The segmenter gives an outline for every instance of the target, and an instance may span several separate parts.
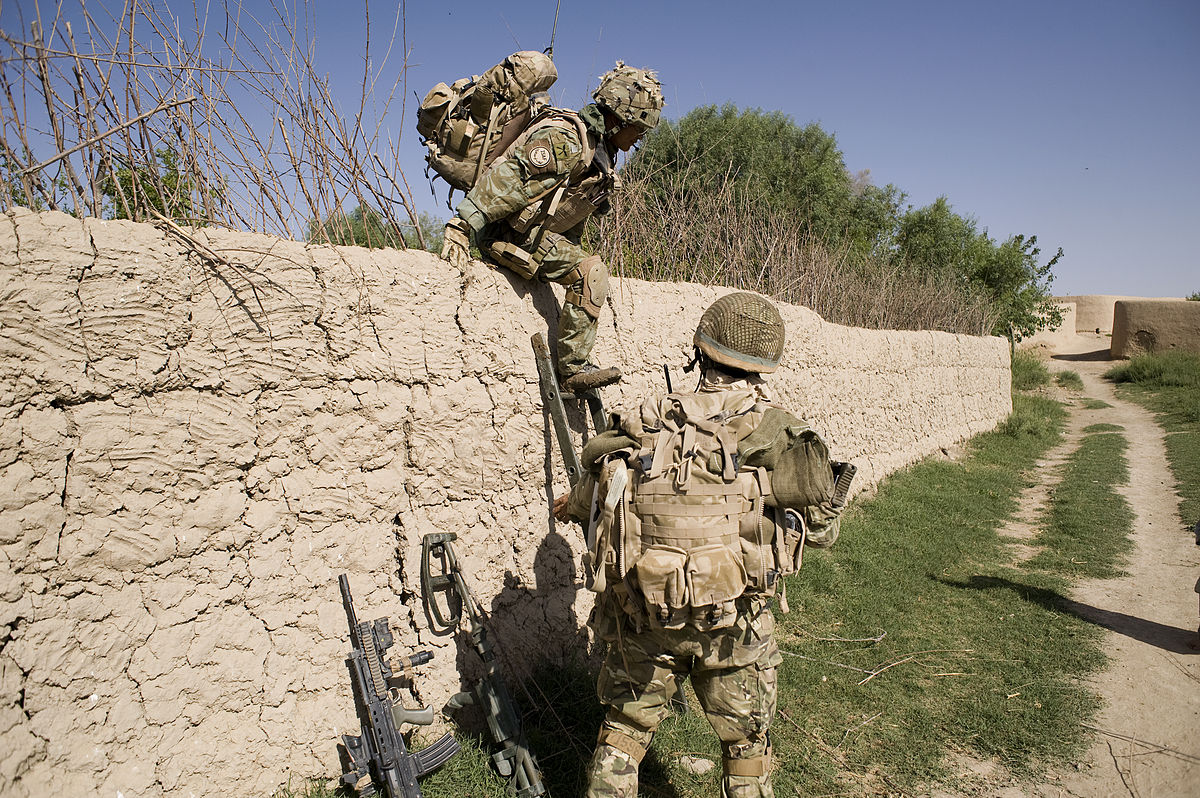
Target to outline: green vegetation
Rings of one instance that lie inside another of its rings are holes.
[[[417,226],[391,226],[380,212],[367,206],[359,205],[349,214],[340,213],[328,215],[320,225],[315,218],[310,220],[306,240],[311,243],[327,243],[346,246],[360,246],[370,248],[424,248],[430,251],[440,251],[442,246],[444,222],[424,212],[419,213]]]
[[[1069,390],[1076,391],[1083,391],[1083,384],[1081,376],[1077,372],[1070,370],[1066,370],[1058,373],[1056,377],[1056,383],[1060,386]]]
[[[815,123],[802,127],[781,111],[741,110],[733,105],[696,107],[676,122],[665,121],[647,136],[638,153],[636,170],[654,174],[665,173],[683,166],[687,169],[686,187],[689,194],[716,193],[730,180],[737,197],[750,205],[788,214],[803,231],[834,242],[845,238],[866,251],[886,251],[890,246],[905,195],[893,185],[877,189],[864,176],[856,181],[847,170],[835,139]],[[663,183],[651,181],[650,188],[663,191]]]
[[[888,290],[889,301],[913,304],[906,312],[918,312],[918,294],[903,289],[937,284],[933,292],[949,303],[936,327],[959,331],[966,318],[975,320],[974,302],[987,307],[981,332],[1022,337],[1061,321],[1061,314],[1048,295],[1054,266],[1062,256],[1061,249],[1043,264],[1036,236],[1017,235],[998,243],[974,219],[955,213],[945,196],[920,209],[906,204],[907,195],[893,184],[880,188],[871,183],[868,172],[849,174],[835,139],[815,123],[800,127],[786,114],[726,105],[695,108],[677,121],[666,121],[648,135],[641,149],[622,172],[626,186],[620,221],[624,234],[613,235],[611,259],[634,276],[663,280],[697,280],[749,288],[813,306],[805,291],[813,273],[843,272],[869,284],[897,280],[902,290]],[[632,234],[675,246],[701,240],[694,256],[664,268],[662,248],[639,241]],[[835,322],[863,324],[836,307],[818,311]],[[781,246],[792,255],[772,263],[773,251]],[[841,289],[817,278],[815,291]],[[756,248],[752,243],[764,235],[775,247]],[[725,235],[750,246],[725,248]],[[919,329],[918,323],[903,322],[900,326]]]
[[[1122,575],[1120,563],[1133,546],[1128,534],[1132,531],[1133,513],[1125,499],[1115,489],[1128,481],[1128,468],[1124,455],[1127,445],[1120,428],[1110,424],[1098,424],[1087,427],[1081,444],[1066,462],[1063,479],[1054,491],[1048,515],[1036,542],[1043,548],[1027,565],[1077,577],[1110,578]]]
[[[1051,376],[1046,364],[1033,353],[1023,350],[1016,350],[1012,355],[1011,366],[1013,390],[1030,391],[1050,384]]]
[[[1118,383],[1118,394],[1124,398],[1138,402],[1155,413],[1167,433],[1166,439],[1167,455],[1181,497],[1180,512],[1186,526],[1200,519],[1200,389],[1200,355],[1179,351],[1137,356],[1127,363],[1109,370],[1105,375]]]
[[[102,179],[98,187],[104,200],[105,218],[116,219],[134,219],[152,221],[145,212],[151,209],[184,225],[203,216],[198,198],[200,187],[189,169],[183,167],[179,153],[172,149],[165,148],[155,151],[155,163],[151,166],[125,167]]]
[[[1084,409],[1093,410],[1102,409],[1112,407],[1112,405],[1102,400],[1088,397],[1081,400],[1081,405]]]
[[[1137,356],[1126,363],[1109,369],[1104,375],[1117,383],[1130,383],[1153,388],[1200,387],[1200,355],[1188,352],[1171,351]]]

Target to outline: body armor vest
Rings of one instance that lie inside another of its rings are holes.
[[[736,600],[744,594],[774,595],[782,577],[798,569],[806,525],[798,515],[793,526],[781,522],[784,511],[773,507],[770,470],[740,463],[739,444],[755,432],[767,412],[782,412],[759,399],[752,390],[736,390],[671,395],[644,403],[639,416],[616,415],[616,433],[635,443],[603,455],[588,530],[589,553],[586,560],[590,588],[599,592],[611,588],[627,613],[652,627],[674,629],[690,626],[705,630],[731,626],[737,618]]]

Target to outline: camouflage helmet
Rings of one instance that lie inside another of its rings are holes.
[[[636,125],[646,132],[657,126],[664,103],[660,83],[655,72],[627,66],[621,61],[617,61],[613,69],[601,76],[599,86],[593,95],[594,101],[602,108],[611,113],[626,125]]]
[[[693,340],[700,352],[716,363],[742,371],[758,373],[771,373],[777,369],[782,356],[785,339],[784,323],[777,309],[770,301],[759,295],[746,292],[735,292],[717,299],[702,315]]]

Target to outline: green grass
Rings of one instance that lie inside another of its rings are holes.
[[[1056,377],[1056,383],[1060,386],[1073,391],[1082,391],[1084,386],[1081,377],[1077,372],[1070,370],[1066,370],[1058,373]]]
[[[1114,367],[1106,372],[1105,376],[1118,383],[1133,383],[1148,387],[1183,387],[1200,388],[1200,355],[1188,352],[1170,351],[1160,353],[1140,355],[1121,365]]]
[[[1128,443],[1116,425],[1096,424],[1085,429],[1085,437],[1065,465],[1062,480],[1054,491],[1043,529],[1036,540],[1043,550],[1026,563],[1027,567],[1049,570],[1075,578],[1110,578],[1122,575],[1121,566],[1132,545],[1129,535],[1132,530],[1133,514],[1126,500],[1115,489],[1128,481],[1128,466],[1124,454]]]
[[[1013,353],[1011,363],[1012,385],[1015,390],[1029,391],[1049,384],[1051,378],[1050,373],[1044,362],[1033,353],[1023,350],[1017,350]]]
[[[1112,405],[1102,400],[1089,397],[1085,397],[1080,404],[1085,409],[1092,410],[1103,409],[1112,407]]]
[[[1080,723],[1094,711],[1097,701],[1080,686],[1079,676],[1100,667],[1099,630],[1062,609],[1067,583],[1059,574],[1016,570],[997,534],[998,523],[1012,514],[1030,468],[1059,437],[1065,413],[1056,402],[1019,394],[1014,397],[1014,419],[995,432],[977,437],[962,462],[925,462],[888,478],[874,498],[855,507],[844,520],[842,538],[833,550],[810,553],[789,592],[794,612],[780,617],[779,642],[788,653],[780,672],[782,716],[773,728],[779,770],[775,782],[779,795],[832,793],[848,789],[872,773],[885,773],[892,792],[910,792],[945,775],[945,754],[952,746],[985,758],[996,757],[1015,770],[1030,772],[1047,760],[1062,760],[1085,745]],[[682,796],[712,794],[714,779],[706,792],[681,792]]]
[[[1123,398],[1140,403],[1156,414],[1159,422],[1167,432],[1166,443],[1168,460],[1181,497],[1180,510],[1184,525],[1189,527],[1200,520],[1200,355],[1174,352],[1139,356],[1107,372],[1106,376],[1118,382],[1118,394]]]

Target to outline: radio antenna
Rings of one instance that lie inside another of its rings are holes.
[[[552,33],[549,46],[543,51],[553,60],[553,51],[559,13],[561,5],[561,0],[557,0],[556,5],[555,17],[552,29]]]

